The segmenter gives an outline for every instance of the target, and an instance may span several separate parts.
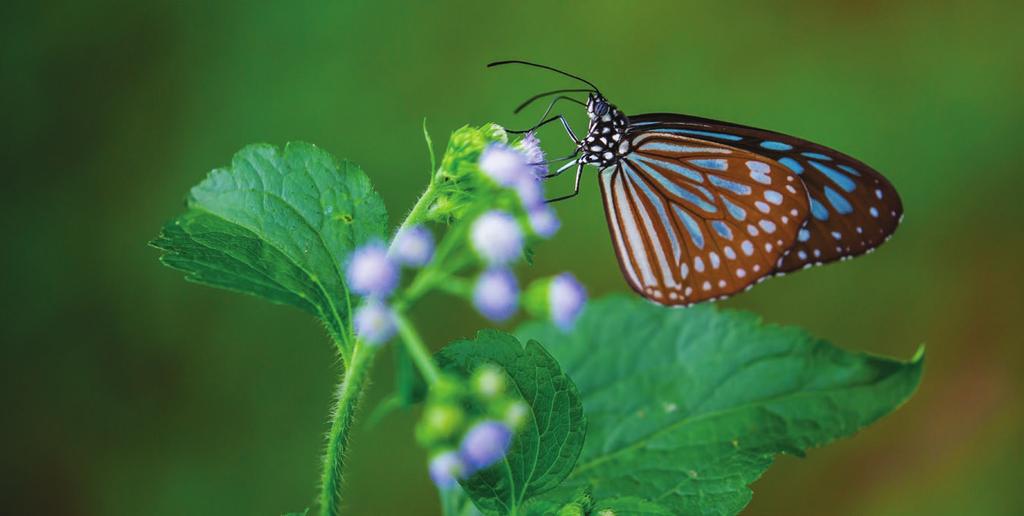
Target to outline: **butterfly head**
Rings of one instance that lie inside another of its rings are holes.
[[[580,159],[581,163],[594,164],[602,168],[611,165],[630,151],[629,143],[625,136],[628,126],[628,118],[615,106],[607,101],[600,93],[591,92],[586,105],[589,119],[588,134],[581,144],[583,154]]]

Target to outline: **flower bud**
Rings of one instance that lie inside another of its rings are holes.
[[[467,473],[471,473],[489,466],[501,460],[509,448],[512,437],[512,433],[508,426],[503,423],[492,420],[486,420],[475,425],[467,432],[462,441],[459,454],[467,468]]]
[[[425,409],[422,418],[421,423],[424,427],[424,437],[431,441],[447,439],[457,433],[460,429],[464,420],[464,414],[462,409],[456,405],[446,404],[431,404]]]
[[[473,222],[471,229],[471,243],[478,255],[491,265],[503,265],[513,262],[522,255],[523,243],[523,234],[518,223],[510,214],[497,210],[493,210],[483,214]]]
[[[550,238],[557,232],[560,227],[560,222],[552,208],[546,205],[542,204],[528,211],[528,215],[530,226],[534,233],[542,238]]]
[[[353,328],[356,335],[364,340],[367,344],[376,345],[384,344],[394,336],[396,328],[393,312],[388,306],[378,300],[370,299],[355,311],[353,318]]]
[[[528,421],[530,414],[529,406],[524,402],[520,400],[516,400],[507,404],[504,408],[502,416],[502,420],[513,430],[519,430]]]
[[[432,480],[438,488],[444,490],[452,488],[465,469],[461,459],[455,451],[449,450],[437,454],[432,457],[429,463],[429,473]]]
[[[365,245],[355,250],[345,271],[349,289],[356,294],[380,297],[385,297],[391,293],[398,283],[398,270],[395,264],[389,259],[386,248],[378,242],[374,242]]]
[[[521,153],[501,143],[490,143],[481,154],[478,164],[482,171],[499,185],[503,187],[512,187],[525,176],[530,173],[525,156]]]
[[[473,374],[471,380],[471,385],[474,392],[483,399],[493,399],[503,394],[506,388],[506,374],[499,368],[492,365],[484,365],[476,369]]]
[[[519,292],[517,278],[506,268],[495,268],[484,272],[478,279],[474,288],[473,297],[473,304],[480,313],[492,321],[500,322],[508,319],[514,315],[517,309]]]
[[[434,239],[430,231],[424,227],[418,225],[403,229],[396,235],[389,250],[389,256],[398,263],[412,267],[421,267],[427,264],[432,257],[434,248]]]
[[[566,272],[553,277],[539,280],[531,284],[524,297],[524,304],[528,312],[537,317],[549,317],[562,331],[569,331],[584,308],[587,296],[585,288],[581,285],[571,273]]]
[[[533,132],[529,132],[518,142],[516,146],[523,154],[527,163],[531,170],[531,175],[538,180],[543,179],[548,173],[548,167],[545,163],[545,154],[541,148],[539,139]]]

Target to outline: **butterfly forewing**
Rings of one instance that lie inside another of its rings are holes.
[[[655,302],[672,305],[688,304],[729,295],[744,289],[774,270],[776,264],[796,241],[798,232],[808,215],[807,194],[795,172],[773,161],[736,147],[669,133],[643,132],[631,135],[631,151],[615,165],[602,171],[601,182],[606,213],[621,268],[632,288]]]
[[[654,114],[630,116],[630,130],[637,133],[672,134],[698,138],[746,150],[769,159],[796,173],[807,190],[810,214],[795,243],[776,264],[776,273],[782,273],[813,265],[854,256],[870,251],[888,239],[898,225],[903,213],[900,198],[890,183],[878,172],[861,162],[836,150],[788,135],[735,124],[682,115]]]

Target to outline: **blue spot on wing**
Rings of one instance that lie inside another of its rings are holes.
[[[774,141],[764,141],[759,145],[766,149],[778,151],[787,151],[793,148],[791,145],[782,142]]]
[[[772,190],[768,190],[763,193],[766,200],[776,205],[781,204],[783,200],[783,196],[778,192]]]
[[[712,185],[728,190],[739,195],[749,195],[752,191],[749,186],[737,183],[714,175],[709,175],[708,178]]]
[[[851,192],[855,189],[856,185],[851,179],[842,173],[824,164],[814,161],[808,162],[815,168],[821,172],[841,188],[847,192]]]
[[[731,229],[723,222],[719,220],[716,220],[711,223],[714,230],[720,235],[724,238],[731,240],[733,238]]]
[[[813,197],[810,197],[810,204],[811,212],[814,218],[824,221],[829,219],[829,215],[828,211],[823,204]]]
[[[826,198],[839,214],[847,214],[852,213],[853,209],[848,200],[829,186],[824,186],[824,191]]]
[[[723,159],[697,159],[689,161],[694,164],[701,167],[716,170],[726,170],[728,166],[728,162]]]
[[[673,205],[673,209],[679,218],[683,223],[695,245],[700,249],[703,249],[704,245],[704,238],[699,226],[695,220],[687,213],[678,206]]]
[[[661,167],[675,173],[679,174],[696,183],[703,183],[703,176],[698,172],[674,162],[650,157],[639,153],[633,153],[628,157],[651,165]]]
[[[739,221],[745,220],[745,210],[730,201],[726,198],[722,196],[722,200],[727,210],[732,217]]]
[[[802,155],[806,157],[826,161],[831,161],[831,157],[820,153],[810,152],[803,152]]]
[[[790,157],[784,157],[778,160],[779,163],[785,166],[797,174],[802,174],[804,168],[799,162],[794,159]]]
[[[743,140],[743,137],[730,134],[706,131],[686,129],[668,128],[666,129],[657,129],[651,132],[661,132],[673,134],[685,134],[710,137],[720,139],[731,141],[738,141]]]
[[[709,202],[702,199],[690,191],[671,181],[656,170],[642,161],[634,160],[626,160],[632,163],[638,165],[646,176],[654,180],[669,192],[697,206],[701,209],[712,213],[717,211],[717,207]],[[634,181],[640,182],[642,180],[638,176],[638,172],[629,167],[624,167],[624,169]]]
[[[858,171],[854,168],[847,165],[841,164],[837,165],[844,171],[850,174],[855,176],[859,176],[861,175],[859,171]]]

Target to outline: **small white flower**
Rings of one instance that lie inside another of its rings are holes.
[[[389,255],[396,261],[404,265],[412,267],[421,267],[427,264],[432,257],[434,248],[434,239],[430,231],[424,227],[417,225],[402,230],[396,235],[389,250]]]
[[[387,250],[379,241],[365,245],[359,248],[353,253],[348,265],[346,273],[349,288],[356,294],[380,297],[384,297],[390,294],[398,283],[398,267],[389,259]]]
[[[535,133],[531,132],[526,134],[517,146],[521,151],[525,157],[526,162],[530,168],[533,177],[539,180],[544,178],[549,172],[547,165],[542,164],[546,158],[544,153],[540,146],[540,142]]]
[[[458,454],[454,451],[447,451],[438,454],[431,458],[429,465],[429,473],[431,478],[437,487],[444,490],[454,487],[457,478],[463,474],[465,467]]]
[[[356,310],[353,319],[353,327],[356,335],[363,339],[367,344],[378,345],[385,343],[394,336],[396,329],[394,314],[388,306],[374,299],[370,299]]]
[[[479,168],[501,186],[506,187],[513,187],[525,175],[529,174],[526,158],[523,154],[501,143],[491,143],[482,151],[478,164]]]
[[[549,305],[553,322],[564,331],[570,330],[584,307],[587,297],[586,290],[571,273],[566,272],[553,277],[549,288]]]
[[[557,232],[560,227],[560,222],[553,209],[546,205],[542,205],[528,211],[529,221],[532,229],[534,233],[543,238],[549,238]]]
[[[544,206],[544,196],[543,187],[540,181],[529,174],[524,174],[517,182],[514,187],[523,206],[528,211],[539,208]]]
[[[473,304],[480,313],[492,321],[500,322],[506,320],[516,313],[519,297],[519,290],[518,283],[514,275],[509,270],[502,268],[495,268],[482,273],[475,284],[473,295]]]
[[[491,420],[487,420],[478,423],[468,430],[460,446],[460,456],[468,469],[467,474],[487,467],[502,459],[506,453],[512,440],[512,430],[502,422]]]
[[[503,265],[513,262],[521,256],[523,245],[523,234],[518,223],[510,214],[495,210],[484,214],[474,221],[471,230],[471,241],[474,249],[484,260],[493,265]]]

